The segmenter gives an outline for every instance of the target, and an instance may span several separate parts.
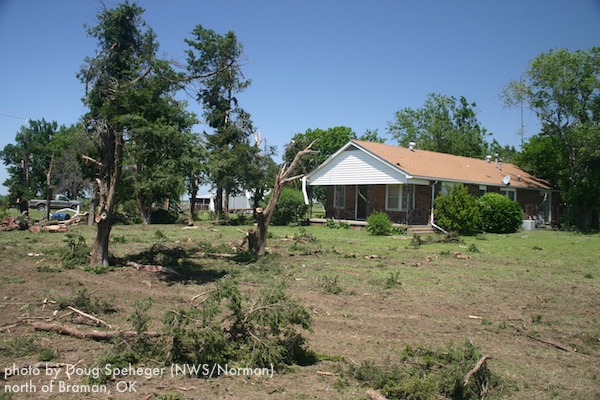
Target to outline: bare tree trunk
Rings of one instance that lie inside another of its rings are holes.
[[[137,191],[136,193],[136,200],[142,221],[143,225],[147,225],[151,223],[151,219],[149,207],[147,207],[144,203],[142,196]]]
[[[217,185],[215,198],[214,201],[215,218],[215,222],[220,220],[221,215],[222,211],[223,197],[223,192],[222,188],[218,185]]]
[[[96,163],[98,170],[96,180],[99,192],[99,203],[95,219],[97,229],[91,255],[90,265],[94,266],[98,265],[109,266],[109,238],[112,225],[112,220],[116,203],[116,194],[117,186],[121,176],[123,155],[123,133],[114,129],[114,127],[104,121],[95,121],[100,143],[101,161],[96,161],[86,156],[83,157]]]
[[[53,192],[53,189],[51,183],[51,178],[54,161],[54,154],[52,154],[51,157],[48,169],[46,176],[46,206],[44,212],[44,217],[46,220],[50,220],[50,209]]]
[[[303,175],[291,176],[294,170],[299,163],[301,158],[306,154],[315,153],[311,148],[315,141],[314,141],[303,150],[297,153],[289,166],[284,164],[280,169],[277,175],[271,197],[265,209],[257,208],[255,211],[257,223],[257,228],[255,232],[249,232],[249,247],[250,251],[258,256],[263,256],[266,252],[266,242],[268,235],[268,227],[279,198],[284,187],[290,182],[301,177]]]
[[[225,190],[224,192],[223,201],[223,209],[222,211],[223,215],[223,219],[226,223],[229,219],[229,201],[230,195],[229,191]]]
[[[92,225],[95,223],[95,219],[97,208],[99,204],[99,190],[97,182],[94,180],[93,184],[92,193],[92,197],[91,201],[89,214],[88,219],[88,225]]]
[[[197,197],[196,199],[198,188],[198,181],[196,180],[195,179],[193,183],[191,183],[191,187],[189,192],[190,196],[190,206],[188,214],[189,224],[193,224],[193,223],[196,218],[196,212],[195,208]]]

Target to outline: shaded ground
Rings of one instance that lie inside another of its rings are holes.
[[[56,356],[50,362],[83,368],[95,366],[108,349],[109,344],[34,330],[30,322],[50,317],[83,329],[103,329],[73,323],[57,305],[71,299],[83,290],[100,305],[112,304],[117,312],[97,315],[111,325],[132,329],[128,320],[135,300],[153,298],[151,330],[160,330],[162,317],[171,308],[190,305],[192,297],[210,288],[219,277],[234,273],[248,292],[272,283],[272,276],[287,281],[288,293],[312,311],[314,332],[305,332],[311,348],[325,360],[309,366],[296,366],[272,376],[223,376],[212,380],[172,375],[169,367],[162,373],[133,377],[135,392],[128,393],[126,384],[108,383],[109,394],[60,393],[57,385],[87,385],[90,371],[82,370],[68,379],[62,372],[57,376],[50,394],[41,391],[52,380],[43,368],[37,376],[28,371],[0,382],[19,394],[0,394],[0,398],[73,399],[87,398],[144,399],[160,398],[295,399],[367,399],[367,388],[346,373],[348,366],[370,360],[377,364],[395,363],[401,350],[408,344],[441,347],[450,342],[470,341],[492,357],[487,366],[500,377],[502,385],[487,398],[541,399],[562,398],[594,399],[600,397],[600,271],[597,260],[600,237],[548,232],[468,238],[462,243],[423,245],[414,249],[409,238],[376,238],[362,232],[315,227],[299,228],[272,228],[271,251],[278,256],[259,264],[238,264],[229,259],[207,257],[211,244],[216,254],[232,250],[244,236],[234,227],[205,227],[186,231],[179,226],[143,227],[116,226],[112,238],[120,238],[110,247],[119,261],[130,260],[172,266],[187,277],[171,279],[160,274],[120,266],[104,274],[62,268],[57,249],[64,247],[64,234],[0,233],[0,328],[0,368],[37,364],[45,347]],[[91,243],[92,227],[72,227]],[[163,365],[158,361],[145,367],[159,368]],[[468,258],[456,258],[453,252],[460,252]]]

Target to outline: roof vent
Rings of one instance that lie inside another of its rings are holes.
[[[486,162],[488,163],[492,162],[491,161],[492,156],[491,155],[487,155],[486,158]]]
[[[409,144],[408,150],[409,149],[411,151],[415,151],[415,149],[416,143],[411,141]]]

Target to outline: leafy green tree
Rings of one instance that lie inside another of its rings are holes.
[[[142,17],[144,10],[138,6],[127,2],[112,9],[104,9],[98,17],[98,25],[87,29],[87,34],[97,40],[98,46],[95,56],[85,58],[85,63],[78,75],[87,90],[83,102],[90,109],[84,118],[88,132],[96,141],[98,160],[86,155],[96,168],[96,179],[98,199],[98,210],[96,210],[96,235],[92,250],[91,265],[109,266],[108,248],[113,216],[117,200],[117,190],[121,177],[125,141],[134,130],[140,128],[140,105],[135,103],[138,98],[138,90],[144,90],[160,68],[156,54],[158,46],[154,32],[147,27]]]
[[[92,148],[93,144],[90,137],[80,123],[69,127],[61,126],[58,132],[53,139],[59,152],[58,157],[55,158],[53,173],[55,189],[56,193],[63,193],[72,199],[83,196],[91,191],[93,175],[85,166],[84,161],[81,157],[82,154],[89,153]]]
[[[226,203],[230,194],[234,194],[244,186],[246,166],[250,165],[257,152],[249,143],[249,136],[254,130],[249,114],[239,106],[236,95],[246,89],[251,82],[245,79],[241,71],[240,62],[243,52],[243,46],[238,41],[234,32],[230,31],[223,35],[199,25],[192,32],[193,38],[184,40],[191,47],[187,52],[188,81],[202,81],[202,86],[197,92],[197,99],[204,107],[204,115],[209,126],[214,129],[214,132],[205,134],[205,144],[209,155],[207,169],[208,175],[216,190],[215,208],[217,221],[222,214],[227,219],[227,206],[222,210],[223,198]]]
[[[28,126],[24,126],[16,135],[14,144],[7,144],[1,152],[1,157],[7,167],[9,177],[4,183],[9,189],[12,196],[25,200],[45,195],[46,191],[46,176],[50,163],[52,152],[49,146],[53,137],[58,131],[58,124],[54,122],[38,121],[29,121]]]
[[[199,134],[191,134],[190,139],[190,145],[184,149],[181,159],[182,167],[184,171],[186,191],[190,199],[190,206],[188,218],[190,224],[196,219],[195,208],[198,191],[201,185],[207,183],[206,175],[207,171],[205,167],[208,156],[206,149]]]
[[[82,139],[82,129],[78,126],[65,127],[60,126],[55,122],[48,122],[43,119],[31,121],[16,134],[15,144],[9,144],[0,152],[0,156],[8,168],[9,178],[3,183],[10,188],[11,200],[15,201],[17,197],[24,201],[36,197],[50,198],[54,192],[64,193],[73,198],[82,194],[85,189],[89,187],[83,176],[80,159],[80,155],[86,145],[86,141]]]
[[[415,142],[420,149],[477,158],[484,158],[488,150],[488,144],[486,140],[488,134],[486,129],[481,126],[476,116],[476,103],[470,103],[462,96],[458,99],[452,96],[431,93],[428,96],[423,107],[419,109],[406,108],[400,111],[396,112],[394,120],[388,123],[388,133],[397,140],[400,145],[407,147],[410,142]]]
[[[191,128],[197,121],[194,115],[185,111],[186,102],[177,102],[173,97],[178,86],[171,83],[177,79],[174,72],[165,64],[159,69],[155,67],[156,75],[150,76],[141,83],[132,102],[130,111],[136,114],[136,119],[132,123],[126,136],[125,149],[125,165],[130,166],[132,172],[129,176],[128,187],[133,190],[143,223],[147,224],[151,222],[152,208],[153,204],[161,204],[167,200],[177,200],[185,191],[185,165],[183,156],[188,152],[189,147],[193,145],[194,138],[191,133]],[[172,79],[163,79],[170,75]]]
[[[554,186],[562,190],[561,195],[567,206],[565,215],[567,223],[575,225],[583,231],[598,227],[600,210],[600,47],[594,47],[587,51],[577,50],[573,52],[563,49],[556,49],[540,55],[531,61],[523,79],[511,82],[504,88],[503,95],[507,106],[518,106],[523,104],[534,112],[542,124],[541,132],[531,138],[524,146],[523,153],[519,160],[520,165],[540,177],[548,179]]]
[[[379,136],[378,131],[377,129],[373,130],[366,130],[364,134],[359,137],[358,139],[362,141],[372,142],[379,143],[385,143],[386,139]]]

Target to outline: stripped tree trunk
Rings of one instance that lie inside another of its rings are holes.
[[[102,157],[100,162],[85,156],[86,159],[95,162],[97,169],[96,182],[98,186],[99,202],[95,215],[96,228],[96,235],[92,249],[90,265],[94,266],[98,265],[109,266],[109,238],[112,226],[112,220],[116,203],[116,192],[122,169],[123,151],[124,142],[122,132],[118,131],[112,126],[104,121],[95,121],[95,127],[98,133]]]
[[[291,176],[303,156],[312,153],[316,153],[311,148],[315,141],[314,141],[303,150],[297,153],[292,162],[289,166],[285,164],[281,167],[277,175],[271,197],[265,209],[259,208],[255,209],[257,224],[257,229],[248,233],[249,237],[248,243],[250,251],[258,256],[263,256],[266,252],[266,244],[268,227],[279,198],[285,185],[294,180],[303,176],[301,175]]]

